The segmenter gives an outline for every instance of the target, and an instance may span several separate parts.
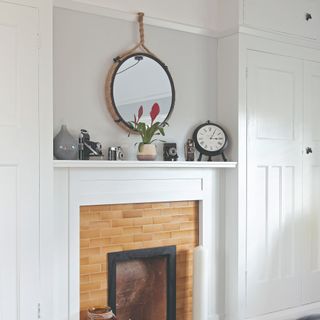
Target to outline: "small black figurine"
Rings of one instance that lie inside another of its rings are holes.
[[[192,139],[188,139],[185,145],[185,157],[186,161],[194,161],[195,159],[195,144],[193,140]]]
[[[177,161],[178,158],[177,147],[176,143],[164,143],[163,148],[163,160],[166,161]]]
[[[101,143],[97,142],[90,141],[90,136],[87,130],[81,128],[81,132],[79,138],[79,160],[89,160],[91,156],[92,157],[101,157],[103,156]]]

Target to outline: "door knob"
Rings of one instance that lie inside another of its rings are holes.
[[[306,150],[306,154],[309,154],[313,152],[313,151],[311,147],[307,147]]]

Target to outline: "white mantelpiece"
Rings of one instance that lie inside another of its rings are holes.
[[[54,160],[54,168],[236,168],[237,164],[236,162],[222,162],[214,161],[210,162],[184,161],[129,161],[83,161],[75,160],[77,161],[72,161]]]
[[[223,234],[220,233],[224,225],[223,203],[224,196],[222,190],[225,168],[236,168],[236,163],[226,162],[158,162],[120,161],[55,161],[55,207],[54,224],[55,234],[60,236],[56,239],[54,257],[54,319],[69,320],[79,320],[79,274],[79,253],[80,249],[79,240],[79,207],[85,205],[95,205],[129,203],[196,200],[200,201],[199,224],[200,224],[199,241],[209,252],[209,261],[208,265],[209,275],[209,313],[206,320],[217,320],[223,311],[223,303],[220,299],[223,286],[223,271],[224,267],[223,252]]]

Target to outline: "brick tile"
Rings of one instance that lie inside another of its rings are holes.
[[[90,239],[99,238],[100,236],[100,230],[98,229],[89,229],[91,230],[84,231],[80,231],[80,238],[83,239]]]
[[[83,275],[88,274],[101,272],[101,265],[97,264],[98,265],[81,265],[80,268],[80,274]]]
[[[123,218],[122,211],[109,211],[101,213],[101,220],[106,220],[117,219],[121,219]]]
[[[153,239],[155,240],[159,240],[170,239],[171,237],[171,232],[160,232],[162,233],[157,233],[153,234]]]
[[[100,236],[104,238],[113,236],[114,235],[121,235],[124,231],[125,230],[121,227],[110,227],[112,228],[108,228],[106,229],[104,228],[100,230]]]
[[[80,250],[80,257],[88,257],[94,255],[99,255],[100,253],[100,248],[84,248]]]
[[[101,254],[105,254],[113,252],[123,251],[123,245],[109,245],[106,247],[101,248]]]
[[[153,218],[153,223],[156,224],[160,224],[171,223],[173,220],[174,219],[170,216],[157,216]]]
[[[88,277],[90,277],[90,281],[95,282],[106,282],[107,280],[107,274],[104,272],[100,272],[102,273],[98,273],[92,274]]]
[[[112,220],[112,227],[124,227],[133,226],[134,224],[135,219],[114,219],[116,220]],[[139,220],[138,218],[137,220]]]
[[[114,244],[123,244],[130,243],[134,241],[134,236],[132,235],[125,235],[121,236],[115,236],[111,238],[111,243]]]
[[[152,234],[138,234],[133,236],[133,240],[134,242],[139,241],[139,242],[142,241],[149,241],[153,239],[153,238]]]
[[[89,248],[90,240],[91,239],[80,239],[80,248]]]
[[[180,223],[173,223],[169,224],[164,224],[163,226],[163,230],[166,231],[173,231],[178,230],[176,231],[180,230]]]
[[[154,224],[150,225],[144,225],[142,229],[143,229],[143,233],[152,233],[159,232],[163,231],[163,225],[159,224]]]
[[[131,210],[129,211],[123,211],[123,218],[127,219],[130,218],[136,218],[143,217],[143,211],[141,210]]]
[[[143,233],[142,232],[143,227],[141,226],[135,226],[133,227],[124,227],[123,229],[123,233],[126,235],[131,235]]]
[[[90,242],[90,246],[91,248],[100,247],[104,247],[110,244],[111,244],[111,238],[101,238],[97,239],[91,239]]]
[[[153,218],[149,217],[145,218],[139,218],[127,220],[125,221],[133,221],[133,224],[136,226],[141,226],[146,225],[153,224]]]

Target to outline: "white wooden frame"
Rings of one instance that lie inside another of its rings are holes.
[[[55,234],[60,235],[56,240],[56,252],[59,257],[54,263],[55,267],[53,280],[55,284],[54,292],[55,298],[54,319],[58,318],[62,320],[78,320],[80,307],[79,288],[79,253],[80,249],[79,240],[79,210],[81,206],[87,205],[173,201],[200,200],[200,232],[199,237],[200,243],[208,249],[209,255],[209,290],[208,294],[210,298],[208,319],[219,319],[221,310],[217,310],[217,299],[223,285],[217,271],[221,268],[222,254],[219,250],[219,228],[222,211],[220,185],[223,176],[220,169],[210,168],[118,168],[110,168],[55,168],[55,175],[55,220],[54,224],[56,229]]]

